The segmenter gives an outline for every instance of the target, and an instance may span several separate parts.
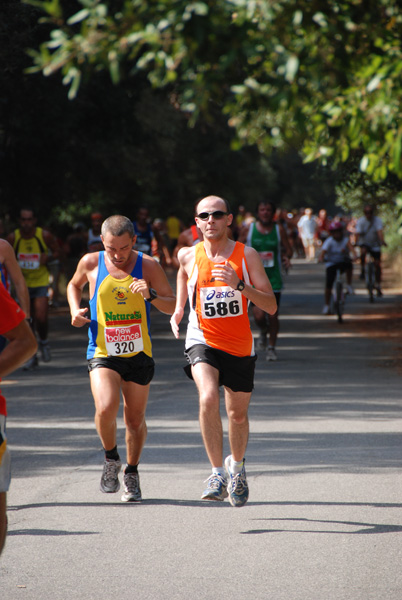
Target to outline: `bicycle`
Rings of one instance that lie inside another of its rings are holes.
[[[345,272],[341,272],[341,268],[337,268],[332,297],[333,309],[333,313],[337,315],[338,321],[339,323],[343,323],[343,317],[345,306]]]

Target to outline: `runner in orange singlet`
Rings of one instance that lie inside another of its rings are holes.
[[[249,493],[244,463],[249,431],[248,418],[248,408],[253,387],[255,360],[254,344],[247,312],[248,300],[270,314],[274,314],[277,309],[276,300],[259,255],[255,250],[229,238],[228,233],[233,216],[226,200],[215,196],[208,196],[199,202],[196,208],[196,223],[203,235],[203,241],[192,247],[184,247],[177,253],[180,266],[178,273],[176,309],[171,318],[171,325],[175,337],[179,338],[179,325],[183,317],[185,304],[188,296],[190,308],[185,350],[189,365],[185,370],[195,382],[199,393],[200,415],[200,426],[206,451],[212,467],[212,472],[201,499],[220,501],[228,496],[232,506],[243,506],[247,501]],[[219,385],[224,385],[226,410],[229,422],[228,434],[231,453],[226,459],[223,468],[223,432],[220,411]]]

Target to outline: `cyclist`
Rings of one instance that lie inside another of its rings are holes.
[[[381,283],[382,276],[381,267],[381,246],[386,244],[384,240],[382,219],[374,215],[374,207],[367,204],[364,208],[364,216],[358,219],[356,226],[356,245],[359,245],[361,250],[361,272],[360,279],[365,279],[365,265],[367,252],[374,258],[376,288],[378,297],[382,296]]]
[[[346,287],[348,294],[353,294],[352,282],[353,266],[350,255],[355,256],[354,249],[348,237],[344,235],[344,231],[343,224],[339,221],[333,221],[329,227],[330,237],[327,238],[323,244],[319,259],[320,262],[325,262],[326,266],[325,303],[321,314],[330,315],[330,305],[331,293],[338,268],[343,274],[345,271],[347,283]]]

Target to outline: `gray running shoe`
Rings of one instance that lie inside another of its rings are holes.
[[[267,355],[266,357],[268,361],[276,361],[277,359],[277,355],[274,347],[269,346],[268,348]]]
[[[124,473],[123,480],[124,493],[120,499],[124,502],[140,502],[142,499],[140,485],[139,477],[138,473]]]
[[[40,341],[39,343],[39,347],[41,352],[42,360],[46,363],[51,361],[51,355],[49,343],[47,340],[46,342]]]
[[[114,460],[105,459],[104,464],[103,471],[100,484],[100,490],[105,493],[113,493],[117,492],[120,488],[120,483],[118,477],[121,467],[121,460],[116,461]]]
[[[213,474],[204,482],[207,482],[207,486],[203,493],[201,497],[202,500],[222,501],[228,496],[227,487],[227,481],[225,477],[220,474]]]
[[[225,460],[225,467],[228,474],[229,482],[228,486],[229,494],[229,500],[231,505],[235,507],[240,507],[244,505],[247,501],[249,496],[249,491],[244,464],[241,472],[236,474],[232,474],[230,470],[231,456],[229,455]]]
[[[32,357],[24,364],[23,369],[25,371],[27,371],[35,369],[37,366],[38,368],[38,358],[36,354]]]

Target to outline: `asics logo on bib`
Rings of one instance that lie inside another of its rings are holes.
[[[206,300],[210,300],[214,298],[219,299],[230,298],[234,297],[235,293],[234,290],[228,291],[218,291],[214,290],[206,296]]]

